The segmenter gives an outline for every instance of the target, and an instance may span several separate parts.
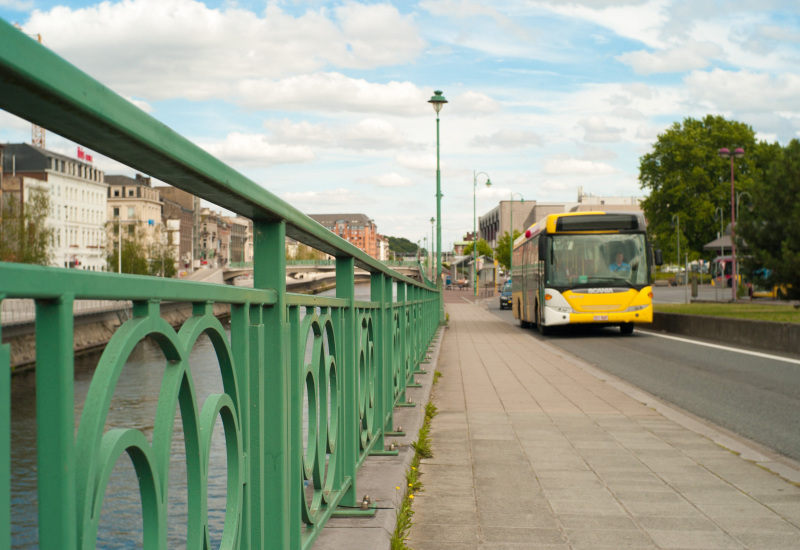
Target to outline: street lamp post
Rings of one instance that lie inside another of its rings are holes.
[[[514,243],[513,234],[513,208],[514,196],[518,195],[521,203],[524,203],[524,199],[521,194],[512,192],[510,196],[510,229],[509,236],[510,234],[509,249],[509,268],[508,275],[507,279],[513,280],[513,241]]]
[[[672,218],[672,223],[676,224],[677,242],[677,271],[676,280],[680,273],[680,218],[679,214],[675,214]]]
[[[732,287],[732,301],[736,302],[737,272],[737,265],[735,241],[735,219],[736,215],[735,206],[734,167],[734,159],[743,157],[745,153],[743,148],[737,148],[732,152],[727,148],[722,148],[717,152],[721,158],[730,159],[731,183],[731,238],[732,272],[731,289]]]
[[[430,277],[432,281],[434,277],[433,266],[433,254],[434,232],[434,228],[435,218],[431,217],[430,221],[431,225],[431,242],[430,240],[431,245],[429,254],[430,260],[429,264],[430,270]]]
[[[715,212],[715,220],[719,218],[720,224],[720,231],[719,235],[720,239],[720,257],[724,256],[724,245],[722,239],[724,233],[723,226],[723,217],[724,219],[723,209],[720,207],[716,207]]]
[[[476,210],[476,200],[477,178],[478,175],[485,175],[487,179],[486,184],[487,188],[491,186],[491,182],[488,174],[484,172],[480,172],[476,173],[474,170],[473,175],[473,254],[473,279],[474,295],[477,296],[477,283],[478,279],[477,268],[477,249]]]
[[[436,141],[437,145],[436,158],[437,162],[436,175],[436,196],[437,212],[436,216],[437,226],[437,264],[436,268],[437,280],[436,284],[439,291],[439,324],[444,325],[444,313],[442,287],[442,268],[441,225],[441,198],[440,153],[439,126],[439,114],[444,104],[448,103],[444,96],[442,91],[436,90],[428,102],[431,103],[436,113]]]

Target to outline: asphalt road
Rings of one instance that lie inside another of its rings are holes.
[[[779,357],[753,351],[722,346],[710,347],[702,342],[643,331],[638,329],[630,336],[622,336],[617,328],[598,329],[571,327],[552,336],[542,337],[533,329],[524,329],[534,337],[555,345],[597,367],[699,417],[767,447],[800,462],[800,357]],[[519,325],[509,310],[500,311],[497,298],[488,302],[491,311],[510,323]],[[678,300],[679,296],[661,296]]]

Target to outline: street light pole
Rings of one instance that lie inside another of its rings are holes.
[[[476,211],[476,200],[477,178],[478,175],[484,175],[487,177],[486,186],[490,188],[491,182],[488,174],[484,172],[477,172],[473,171],[473,251],[473,279],[474,295],[477,296],[477,283],[478,279],[477,270],[477,241],[476,218],[477,220]]]
[[[730,159],[731,181],[731,241],[732,263],[732,278],[731,282],[732,294],[732,301],[736,302],[737,272],[737,265],[735,241],[735,220],[736,214],[735,205],[734,168],[734,159],[743,157],[745,153],[743,148],[737,148],[732,152],[727,148],[722,148],[717,152],[721,158]]]
[[[430,260],[429,264],[429,268],[431,280],[433,280],[434,276],[433,261],[433,254],[434,232],[434,228],[435,218],[432,216],[430,220],[431,224],[431,242],[430,240],[431,245],[429,254]]]
[[[521,194],[512,192],[510,196],[510,229],[509,236],[510,234],[509,251],[509,266],[508,275],[507,279],[513,280],[513,241],[514,243],[513,234],[513,208],[514,196],[518,195],[521,203],[524,203],[524,199]]]
[[[677,219],[677,231],[676,229],[677,237],[677,266],[676,264],[677,271],[676,280],[680,273],[680,218],[679,214],[674,214],[671,222],[675,223]]]
[[[444,316],[442,278],[442,258],[441,235],[441,196],[440,155],[439,124],[439,114],[444,104],[448,103],[444,96],[442,91],[436,90],[428,102],[431,103],[436,113],[436,142],[437,146],[436,155],[437,164],[436,173],[436,196],[437,212],[436,216],[437,226],[437,269],[436,267],[437,280],[436,284],[439,291],[439,324],[443,325],[445,320]]]

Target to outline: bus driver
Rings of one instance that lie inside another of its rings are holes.
[[[617,252],[615,261],[609,265],[609,270],[612,272],[623,272],[630,271],[631,269],[630,265],[624,261],[624,256],[623,252]]]

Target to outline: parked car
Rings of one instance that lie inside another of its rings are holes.
[[[500,309],[512,309],[512,304],[511,300],[512,292],[511,282],[509,281],[502,286],[499,302]]]

